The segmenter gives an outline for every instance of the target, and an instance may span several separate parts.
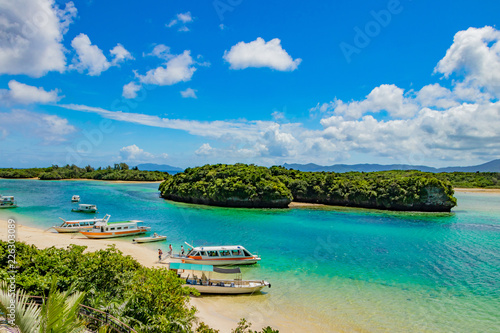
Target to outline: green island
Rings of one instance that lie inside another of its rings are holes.
[[[28,178],[38,178],[41,180],[53,180],[76,179],[104,180],[111,181],[162,181],[168,178],[169,174],[167,172],[153,171],[142,171],[137,169],[137,167],[130,168],[126,163],[116,163],[113,167],[109,166],[104,168],[100,167],[96,169],[89,165],[83,168],[73,165],[68,165],[61,167],[55,165],[45,168],[38,168],[20,169],[6,168],[0,169],[0,178],[13,178],[17,179]]]
[[[215,333],[219,331],[196,319],[197,308],[189,305],[189,294],[199,295],[196,290],[183,286],[184,281],[177,277],[175,273],[164,268],[148,268],[141,265],[132,257],[124,255],[113,245],[104,250],[93,252],[85,252],[86,246],[71,245],[64,249],[53,247],[42,249],[16,241],[15,246],[16,263],[15,276],[15,289],[26,295],[47,297],[39,313],[34,304],[31,311],[16,311],[16,323],[26,329],[21,332],[81,332],[85,326],[92,331],[111,332],[111,328],[104,326],[98,327],[78,315],[79,304],[103,311],[116,318],[137,332],[180,332]],[[8,293],[6,281],[11,281],[12,268],[10,268],[9,255],[12,243],[0,241],[0,279],[2,283],[0,294],[0,312],[7,313],[10,300]],[[259,333],[250,328],[251,324],[243,318],[232,332],[237,333]],[[31,301],[26,298],[17,304],[29,308]],[[278,331],[266,326],[261,333],[277,333]],[[41,326],[31,330],[27,329],[30,323],[35,326]],[[74,305],[68,310],[67,304]]]
[[[269,168],[254,165],[238,164],[233,165],[217,164],[187,169],[183,172],[170,177],[160,184],[159,189],[163,198],[176,201],[220,206],[237,207],[286,208],[291,201],[390,210],[411,211],[448,212],[456,205],[456,200],[451,182],[447,179],[439,179],[434,174],[416,171],[393,171],[364,173],[360,172],[337,173],[329,172],[303,172],[276,166]]]

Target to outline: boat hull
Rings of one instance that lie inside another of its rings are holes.
[[[231,286],[226,284],[225,286],[209,285],[203,285],[195,284],[197,285],[190,284],[186,284],[185,286],[194,288],[199,292],[203,294],[249,294],[261,291],[265,287],[270,285],[266,282],[257,281],[259,282],[251,282],[247,285],[239,286]]]
[[[229,265],[247,265],[254,264],[260,261],[261,259],[262,258],[240,259],[233,258],[221,259],[202,259],[182,258],[178,258],[181,259],[186,263],[206,265],[220,266]]]
[[[93,213],[98,213],[98,211],[96,210],[85,210],[74,209],[70,210],[73,212],[84,213],[90,213],[95,214]]]
[[[93,239],[103,239],[110,238],[123,237],[144,234],[150,230],[128,230],[126,231],[117,231],[111,232],[113,231],[105,232],[98,232],[84,231],[80,231],[80,233],[88,238]]]
[[[17,204],[12,204],[14,205],[0,205],[0,209],[16,208],[17,206]]]
[[[145,237],[133,239],[133,241],[138,242],[136,243],[141,243],[154,242],[163,241],[167,239],[167,236],[159,236],[157,237]]]

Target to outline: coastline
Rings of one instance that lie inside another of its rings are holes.
[[[454,188],[455,193],[456,192],[465,193],[495,193],[500,194],[500,189],[482,188]]]
[[[122,183],[146,183],[144,184],[151,183],[159,183],[163,182],[163,180],[159,181],[136,181],[116,180],[105,180],[95,179],[77,178],[74,178],[70,179],[62,179],[44,180],[41,181],[94,181],[101,182]],[[0,179],[5,179],[10,180],[8,179],[21,180],[39,180],[41,179],[37,177],[31,178],[4,178],[0,177]]]
[[[37,228],[25,226],[21,223],[16,223],[16,240],[22,242],[33,245],[40,249],[52,247],[65,248],[71,244],[88,246],[85,252],[91,252],[107,248],[108,245],[114,245],[125,255],[129,255],[139,262],[142,266],[160,268],[167,267],[168,261],[166,260],[159,263],[157,259],[157,252],[148,247],[128,242],[115,239],[103,240],[92,240],[78,234],[61,234]],[[220,333],[229,332],[237,326],[238,320],[222,315],[211,308],[210,303],[206,301],[201,297],[190,297],[190,305],[197,307],[197,317],[211,327],[220,330]],[[4,219],[0,219],[0,240],[7,241],[8,222]],[[224,313],[232,312],[228,303],[228,307],[223,308]],[[254,329],[259,326],[255,325]]]

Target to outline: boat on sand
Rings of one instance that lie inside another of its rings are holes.
[[[109,213],[100,219],[96,218],[92,219],[76,220],[71,220],[67,221],[62,218],[59,218],[63,221],[62,225],[50,227],[55,230],[59,233],[75,233],[79,232],[83,230],[91,230],[96,223],[107,223],[110,217]]]
[[[262,280],[242,280],[242,275],[239,267],[231,268],[223,268],[215,267],[212,265],[204,265],[181,263],[169,263],[169,270],[175,271],[178,276],[186,281],[185,286],[195,288],[198,292],[208,294],[249,294],[261,291],[265,287],[272,287],[269,282]],[[235,278],[219,279],[212,279],[213,273],[217,273],[227,275],[231,274],[236,276]]]
[[[146,237],[134,238],[133,241],[137,243],[141,243],[152,242],[163,241],[167,239],[167,236],[159,235],[155,233],[153,236]]]
[[[95,239],[102,239],[119,237],[130,236],[147,233],[152,228],[150,227],[137,225],[143,221],[136,220],[131,220],[127,221],[111,222],[105,221],[96,223],[91,229],[80,231],[80,233],[88,238]]]

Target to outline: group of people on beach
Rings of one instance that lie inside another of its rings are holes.
[[[168,258],[172,256],[173,250],[172,244],[169,244]],[[163,252],[161,249],[158,249],[158,253],[159,261],[161,261],[162,260]],[[183,245],[181,245],[181,249],[180,254],[183,255],[185,254],[185,251]]]

